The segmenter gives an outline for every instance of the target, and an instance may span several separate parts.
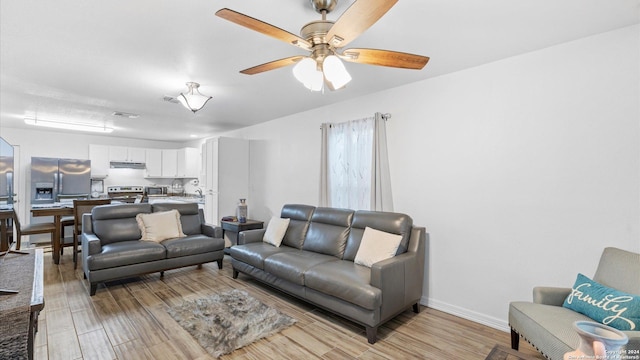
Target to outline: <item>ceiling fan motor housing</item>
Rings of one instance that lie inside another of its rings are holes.
[[[337,0],[310,0],[311,3],[316,12],[322,14],[323,12],[328,13],[332,11],[335,7],[337,4]]]

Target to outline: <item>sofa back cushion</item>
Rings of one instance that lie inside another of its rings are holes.
[[[410,239],[413,222],[412,218],[405,214],[389,212],[383,212],[359,210],[355,212],[351,226],[351,230],[349,234],[343,259],[353,261],[358,251],[365,228],[367,227],[393,234],[401,235],[402,238],[396,254],[401,254],[407,251],[407,247]]]
[[[139,240],[142,236],[136,220],[136,215],[140,213],[151,213],[151,204],[113,204],[100,206],[93,208],[91,214],[93,232],[100,240],[103,245],[122,241]]]
[[[312,251],[318,253],[335,256],[341,259],[343,256],[354,212],[354,210],[333,208],[322,208],[318,207],[313,213],[309,227],[303,246],[304,250]]]
[[[299,249],[301,249],[309,227],[309,223],[316,207],[307,205],[293,204],[287,204],[283,206],[280,218],[289,218],[290,222],[281,244]]]
[[[183,234],[187,235],[202,234],[201,225],[204,221],[203,211],[198,208],[198,204],[194,203],[157,203],[152,205],[152,212],[161,212],[173,210],[179,210]]]

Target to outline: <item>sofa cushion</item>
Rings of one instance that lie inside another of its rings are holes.
[[[588,317],[565,308],[558,306],[539,304],[528,302],[511,302],[509,309],[509,325],[520,334],[527,334],[527,341],[533,344],[544,354],[548,357],[554,359],[562,359],[566,352],[575,350],[579,344],[579,337],[571,325],[576,321],[583,320],[590,320]]]
[[[132,241],[121,241],[108,244],[102,246],[102,250],[99,254],[91,255],[87,258],[87,262],[89,270],[98,270],[134,264],[165,259],[166,255],[166,250],[163,245],[153,242],[134,240]]]
[[[267,226],[267,228],[263,236],[263,241],[274,246],[279,247],[281,244],[288,227],[290,220],[291,219],[285,218],[272,217]]]
[[[402,239],[398,248],[396,254],[401,254],[406,252],[411,234],[413,223],[412,218],[405,214],[397,213],[369,211],[360,210],[355,212],[352,223],[344,254],[343,259],[353,261],[359,248],[364,231],[367,226],[384,232],[401,235]]]
[[[174,210],[145,214],[141,213],[136,215],[136,220],[141,232],[141,236],[140,240],[146,241],[159,242],[168,239],[187,236],[182,232],[182,228],[180,220],[180,213],[174,209]]]
[[[395,256],[398,247],[402,238],[402,235],[391,234],[368,227],[366,227],[357,253],[354,262],[357,264],[369,267],[378,262]]]
[[[256,243],[250,243],[242,245],[238,245],[230,247],[230,255],[235,259],[243,262],[260,269],[264,271],[264,260],[270,256],[277,253],[289,251],[296,251],[297,249],[284,245],[278,247],[262,242],[258,242]]]
[[[152,205],[153,212],[160,212],[173,210],[177,210],[180,214],[180,219],[183,233],[186,235],[202,234],[201,225],[204,221],[204,217],[203,212],[199,209],[198,204],[194,203],[158,203]]]
[[[312,267],[319,264],[330,261],[334,261],[336,257],[302,250],[291,251],[283,252],[271,255],[264,260],[264,271],[283,279],[287,280],[298,285],[305,285],[304,276],[305,272]]]
[[[349,232],[349,227],[353,217],[354,210],[331,208],[316,208],[311,218],[308,231],[303,246],[304,250],[330,255],[342,258]]]
[[[151,213],[151,204],[114,204],[96,207],[92,209],[92,228],[94,233],[100,240],[102,245],[123,241],[140,240],[141,233],[136,220],[136,215],[140,213]]]
[[[564,300],[563,307],[567,308],[585,315],[594,320],[619,330],[640,330],[640,296],[636,296],[607,287],[592,280],[582,274],[578,274],[576,281],[569,296]]]
[[[307,205],[291,204],[287,204],[283,206],[280,217],[283,218],[289,218],[290,222],[282,242],[284,245],[295,248],[301,249],[308,230],[310,220],[313,213],[314,213],[315,207]]]
[[[370,285],[370,268],[355,264],[351,261],[333,260],[335,261],[325,262],[315,266],[306,271],[304,277],[306,286],[317,291],[336,297],[369,310],[377,309],[381,306],[382,300],[382,295],[381,290]]]
[[[169,239],[162,242],[162,244],[166,249],[166,257],[169,258],[201,254],[208,252],[222,251],[224,248],[224,239],[220,238],[213,238],[200,234],[190,235],[185,237]]]

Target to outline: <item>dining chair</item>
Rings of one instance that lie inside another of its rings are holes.
[[[78,248],[78,241],[82,231],[82,216],[86,213],[90,213],[93,208],[97,206],[103,205],[107,205],[111,203],[111,199],[93,199],[89,200],[73,200],[74,208],[73,249],[73,253],[74,269],[77,268],[77,255],[79,251]]]
[[[49,233],[51,238],[51,244],[53,247],[54,237],[56,232],[56,228],[54,222],[38,223],[26,225],[21,225],[19,219],[15,210],[13,210],[12,219],[13,217],[14,226],[16,234],[16,250],[20,250],[21,241],[22,235],[29,235],[44,234]]]

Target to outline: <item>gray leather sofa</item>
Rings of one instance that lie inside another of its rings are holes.
[[[264,229],[246,231],[239,233],[238,244],[230,249],[233,269],[233,278],[237,278],[240,272],[251,276],[271,286],[364,326],[369,343],[375,344],[378,326],[411,307],[416,312],[420,311],[419,302],[422,295],[427,239],[425,228],[413,226],[413,221],[408,215],[388,212],[359,211],[331,208],[317,208],[306,205],[285,205],[281,212],[281,218],[289,218],[290,222],[280,248],[263,242]],[[366,226],[382,231],[403,236],[396,255],[392,258],[375,263],[371,268],[353,263]]]
[[[85,276],[90,284],[90,296],[95,295],[98,283],[155,272],[161,272],[165,270],[217,261],[218,268],[222,268],[224,241],[222,237],[222,229],[205,223],[202,210],[195,204],[183,204],[162,203],[158,204],[127,204],[107,205],[95,207],[90,214],[83,214],[82,243],[82,262]],[[136,214],[173,210],[179,210],[182,229],[186,237],[165,240],[160,243],[141,240],[141,233],[136,220]]]
[[[562,306],[564,301],[571,292],[572,288],[542,287],[534,287],[533,292],[533,302],[517,301],[510,303],[509,312],[509,322],[511,329],[511,344],[513,349],[518,350],[520,337],[532,344],[545,358],[553,360],[562,360],[565,353],[577,349],[580,341],[578,335],[573,328],[574,321],[593,321],[589,317],[573,311]],[[606,286],[631,294],[640,295],[640,254],[635,253],[612,247],[604,249],[593,280]],[[636,351],[640,350],[640,331],[623,331],[630,339],[625,349]]]

